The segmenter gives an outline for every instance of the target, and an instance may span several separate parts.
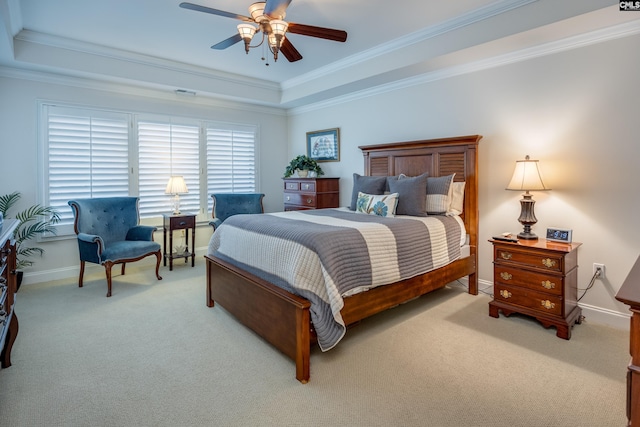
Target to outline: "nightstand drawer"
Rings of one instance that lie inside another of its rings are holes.
[[[284,193],[284,204],[292,204],[296,205],[312,207],[316,206],[316,195],[305,194],[291,193]]]
[[[494,281],[512,286],[522,287],[536,291],[545,292],[556,295],[562,295],[564,283],[563,277],[519,269],[515,267],[511,267],[496,262],[494,269]]]
[[[519,264],[551,271],[562,272],[564,267],[562,262],[563,260],[561,256],[540,253],[528,252],[521,252],[517,250],[506,249],[497,247],[495,257],[496,262],[505,262]]]
[[[550,294],[533,291],[523,288],[517,288],[496,283],[494,289],[495,293],[494,296],[495,301],[502,301],[511,304],[529,308],[539,312],[558,316],[562,315],[562,298]]]
[[[170,216],[170,225],[171,229],[180,229],[195,228],[195,216]]]

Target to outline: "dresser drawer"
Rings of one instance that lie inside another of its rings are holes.
[[[171,216],[170,219],[170,225],[171,229],[180,229],[195,228],[195,216]]]
[[[548,293],[556,295],[562,295],[564,283],[563,277],[560,276],[519,269],[518,268],[496,263],[494,267],[494,278],[495,282],[513,286],[522,287],[536,291]]]
[[[562,272],[564,267],[562,256],[548,253],[522,252],[500,247],[496,247],[495,259],[497,263],[511,263],[558,272]]]
[[[300,183],[296,181],[286,181],[285,180],[284,185],[285,190],[292,191],[299,191],[300,189]]]
[[[291,193],[284,193],[284,204],[290,204],[311,207],[316,207],[316,195],[307,194]]]
[[[534,291],[524,288],[518,288],[509,286],[499,283],[495,283],[494,290],[494,300],[529,308],[539,312],[558,316],[562,315],[563,301],[561,297],[544,293]]]

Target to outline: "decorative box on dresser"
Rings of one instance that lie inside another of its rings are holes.
[[[628,366],[627,375],[627,415],[630,426],[640,426],[640,258],[639,256],[617,294],[616,299],[629,306],[632,313],[630,324],[630,351],[631,359]]]
[[[335,208],[339,206],[339,178],[284,178],[284,211],[312,209],[331,208]]]
[[[0,227],[0,367],[5,368],[11,366],[11,350],[18,333],[18,320],[14,312],[15,296],[17,289],[16,260],[16,250],[15,241],[13,237],[14,231],[20,222],[12,218],[11,220],[5,220]]]
[[[577,303],[577,283],[578,263],[577,254],[580,243],[561,243],[544,240],[519,240],[515,242],[492,240],[494,255],[494,298],[489,304],[489,315],[498,318],[500,309],[507,317],[514,312],[534,317],[545,327],[556,326],[558,338],[570,339],[572,325],[582,321],[581,310]]]

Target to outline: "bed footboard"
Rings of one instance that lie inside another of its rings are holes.
[[[292,294],[256,276],[241,270],[213,256],[206,256],[207,293],[206,298],[207,306],[213,307],[216,302],[243,324],[255,332],[294,361],[296,365],[296,379],[303,383],[308,383],[310,376],[310,352],[311,342],[310,301]]]

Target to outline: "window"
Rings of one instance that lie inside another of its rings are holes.
[[[157,121],[140,121],[138,123],[139,171],[139,179],[140,213],[142,217],[159,216],[171,210],[170,198],[165,193],[165,189],[170,176],[175,175],[183,175],[189,193],[180,195],[180,205],[182,211],[200,213],[199,182],[200,171],[199,156],[199,125],[182,125]]]
[[[96,112],[57,107],[49,111],[46,129],[47,149],[45,172],[48,195],[45,203],[60,211],[62,223],[72,223],[73,215],[66,201],[77,198],[120,196],[129,195],[129,156],[128,115],[103,112]]]
[[[246,126],[224,127],[219,125],[211,124],[206,129],[207,175],[207,182],[208,194],[217,193],[244,193],[256,191],[255,133],[255,128]],[[212,209],[212,200],[208,197],[208,210]]]
[[[164,194],[170,175],[184,175],[189,192],[181,195],[181,210],[206,215],[210,210],[210,194],[216,192],[256,192],[256,126],[207,122],[194,119],[140,115],[130,112],[115,112],[103,110],[61,106],[41,103],[41,166],[43,186],[42,203],[56,208],[62,214],[58,235],[72,234],[73,214],[67,203],[70,199],[132,195],[140,197],[140,213],[142,218],[158,218],[163,213],[170,212],[171,196]]]

